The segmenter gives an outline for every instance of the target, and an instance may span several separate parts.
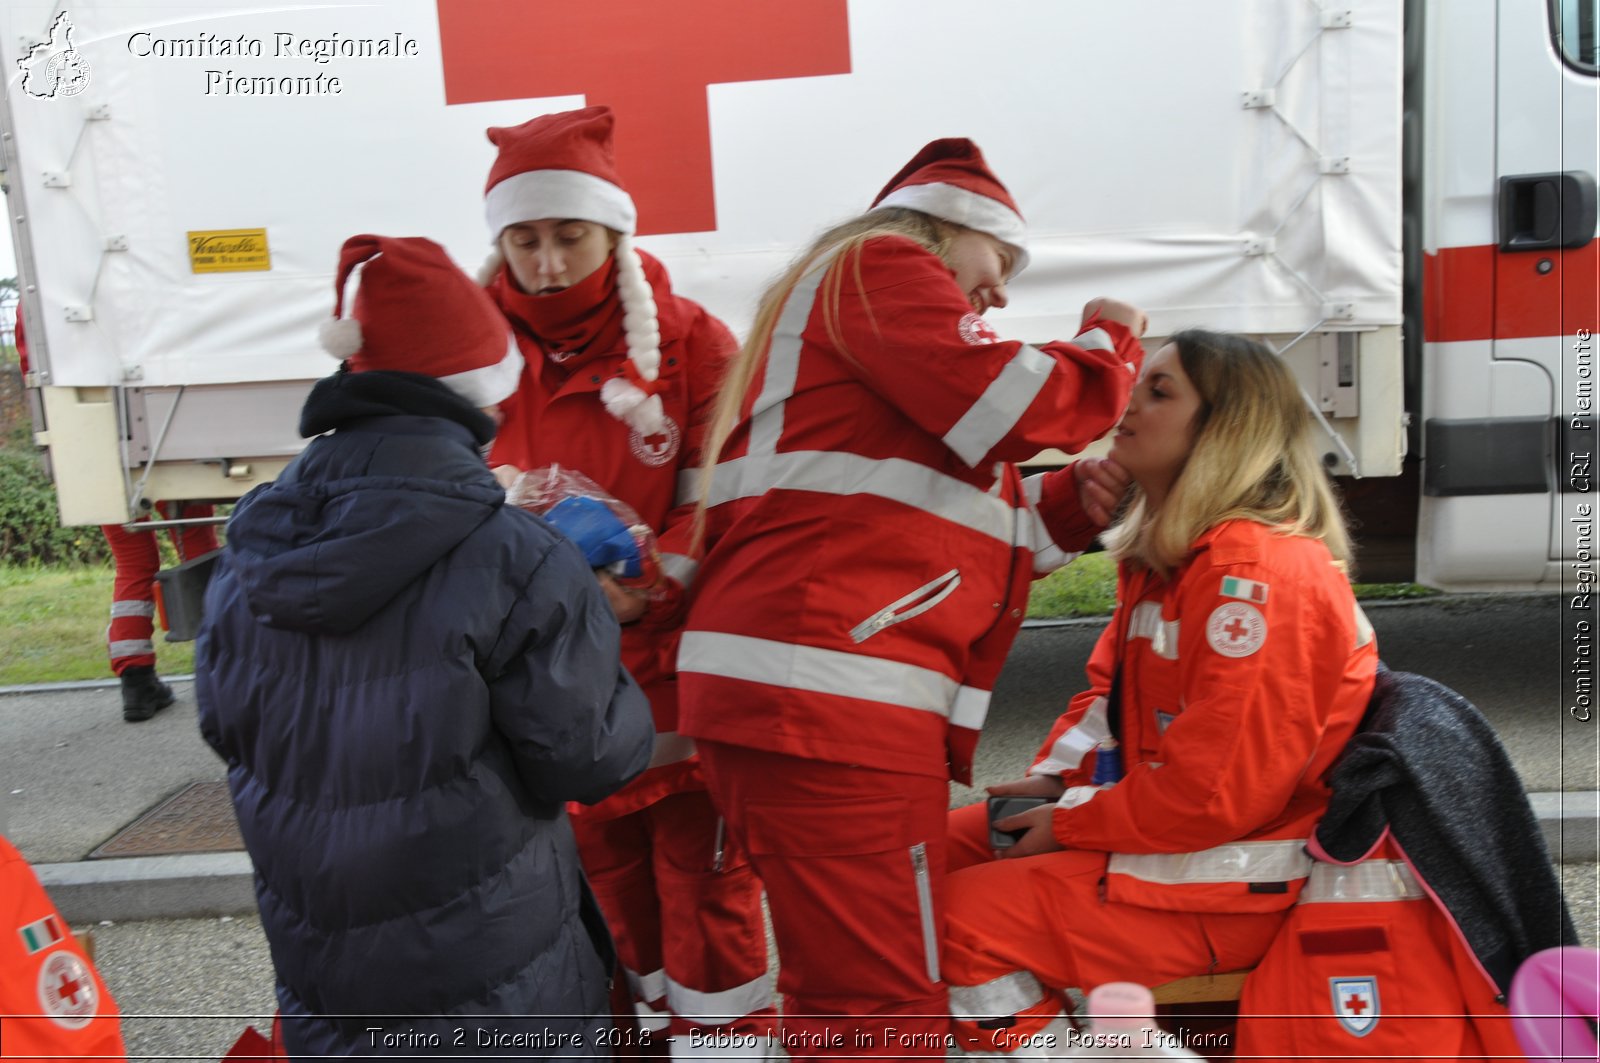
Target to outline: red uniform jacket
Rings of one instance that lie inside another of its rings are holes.
[[[527,318],[530,297],[515,291],[504,268],[489,290],[510,320],[526,363],[517,393],[502,406],[503,422],[490,455],[491,465],[510,464],[526,470],[556,463],[582,473],[627,504],[657,533],[667,590],[642,619],[622,628],[622,661],[652,701],[658,741],[651,768],[628,786],[586,813],[617,817],[684,788],[702,788],[691,742],[678,736],[675,664],[684,584],[693,576],[687,554],[694,497],[678,498],[680,475],[690,484],[700,461],[701,443],[724,369],[738,345],[726,326],[692,301],[672,294],[665,269],[654,259],[640,252],[656,301],[661,338],[660,393],[667,419],[664,433],[647,439],[603,409],[599,391],[607,379],[621,374],[627,357],[611,263],[582,284],[594,287],[599,305],[594,312],[608,319],[591,321],[583,331],[594,338],[581,352],[564,357],[549,337],[536,333]]]
[[[886,236],[866,242],[860,253],[805,276],[786,300],[763,366],[746,396],[744,417],[724,448],[711,488],[708,551],[699,571],[679,661],[685,733],[749,747],[888,770],[966,779],[991,688],[1020,623],[1030,577],[1068,560],[1060,546],[1081,548],[1094,533],[1078,511],[1070,471],[1036,483],[1031,495],[1013,464],[1047,447],[1078,450],[1110,428],[1120,416],[1144,352],[1121,324],[1093,321],[1076,342],[1033,346],[1001,340],[971,308],[945,263],[908,239]],[[826,293],[835,278],[841,293],[837,320],[828,311]]]
[[[1366,710],[1376,676],[1377,644],[1344,575],[1320,540],[1280,534],[1252,520],[1232,520],[1206,531],[1169,581],[1125,564],[1119,574],[1119,604],[1088,665],[1091,689],[1077,696],[1055,727],[1031,773],[1060,774],[1070,787],[1090,783],[1096,744],[1108,734],[1106,699],[1121,648],[1121,745],[1126,777],[1074,807],[1056,809],[1054,836],[1067,847],[1109,851],[1107,894],[1112,900],[1161,909],[1220,912],[1278,911],[1293,904],[1312,865],[1303,848],[1330,797],[1321,777],[1352,735]],[[1070,791],[1063,804],[1091,793]]]

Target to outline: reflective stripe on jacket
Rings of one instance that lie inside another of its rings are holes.
[[[1028,344],[999,340],[972,310],[944,263],[908,240],[892,236],[866,242],[858,258],[813,272],[800,281],[781,310],[764,365],[750,386],[742,420],[725,446],[710,490],[709,551],[700,568],[679,660],[685,733],[757,748],[896,771],[965,778],[995,678],[1019,626],[1031,577],[1062,563],[1095,533],[1079,511],[1070,470],[1044,477],[1029,491],[1013,464],[1049,446],[1077,451],[1116,423],[1143,353],[1122,325],[1094,320],[1075,343]],[[825,305],[835,271],[841,283],[836,315]]]

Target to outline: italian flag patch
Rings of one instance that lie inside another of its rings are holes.
[[[31,955],[49,947],[64,938],[59,922],[55,916],[46,917],[26,926],[18,929],[27,954]]]
[[[1240,599],[1258,604],[1264,604],[1267,599],[1269,588],[1267,584],[1234,577],[1223,577],[1220,592],[1222,596]]]

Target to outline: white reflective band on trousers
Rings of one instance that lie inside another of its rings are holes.
[[[991,382],[983,393],[943,437],[945,443],[968,467],[976,467],[988,452],[1011,431],[1043,388],[1057,364],[1051,356],[1031,346],[1024,345]]]
[[[1078,723],[1061,735],[1052,746],[1048,757],[1032,766],[1028,771],[1028,775],[1061,775],[1079,767],[1085,756],[1110,736],[1107,698],[1097,696]]]
[[[659,969],[648,974],[642,975],[624,966],[623,971],[631,992],[637,1000],[645,1002],[653,1001],[663,998],[667,992],[667,979],[664,969]]]
[[[666,980],[666,993],[669,1010],[675,1015],[698,1025],[711,1026],[726,1025],[773,1004],[773,993],[766,972],[749,982],[724,991],[710,992],[698,991],[678,984],[669,977]]]
[[[153,601],[137,600],[120,600],[111,602],[110,613],[111,618],[150,617],[155,616],[155,607]]]
[[[1236,842],[1197,852],[1185,853],[1138,854],[1113,853],[1108,862],[1107,873],[1125,875],[1158,884],[1175,885],[1239,882],[1283,882],[1307,878],[1314,862],[1304,850],[1305,839]]]
[[[642,1002],[635,1002],[635,1011],[638,1023],[641,1029],[652,1032],[663,1031],[669,1028],[671,1024],[671,1013],[665,1010],[657,1010]]]
[[[1046,1001],[1047,992],[1036,977],[1027,972],[1014,972],[975,986],[949,985],[949,1007],[953,1017],[970,1022],[1013,1016]]]
[[[694,631],[684,633],[679,649],[678,670],[881,703],[945,716],[956,726],[979,729],[988,711],[991,692],[963,685],[940,672],[914,665],[866,655],[718,632]]]
[[[1413,901],[1426,899],[1426,894],[1409,866],[1402,861],[1371,859],[1347,866],[1318,862],[1313,863],[1308,883],[1298,899],[1299,904],[1313,903]]]
[[[155,653],[154,646],[152,640],[125,640],[108,642],[108,652],[110,657],[114,659]]]

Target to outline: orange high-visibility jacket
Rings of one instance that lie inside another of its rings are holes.
[[[0,963],[0,1058],[22,1060],[69,1057],[125,1058],[118,1008],[99,975],[20,853],[0,836]]]
[[[1121,654],[1121,747],[1126,776],[1082,804],[1054,812],[1055,837],[1066,847],[1109,851],[1107,894],[1112,900],[1155,908],[1190,911],[1259,912],[1280,910],[1292,904],[1312,867],[1303,847],[1329,799],[1321,777],[1360,723],[1373,687],[1377,662],[1376,642],[1344,575],[1320,540],[1281,534],[1253,520],[1231,520],[1206,531],[1168,581],[1124,563],[1119,576],[1119,605],[1088,664],[1092,688],[1077,696],[1054,728],[1031,772],[1061,775],[1070,787],[1090,783],[1097,744],[1108,735],[1107,700],[1117,659]]]

